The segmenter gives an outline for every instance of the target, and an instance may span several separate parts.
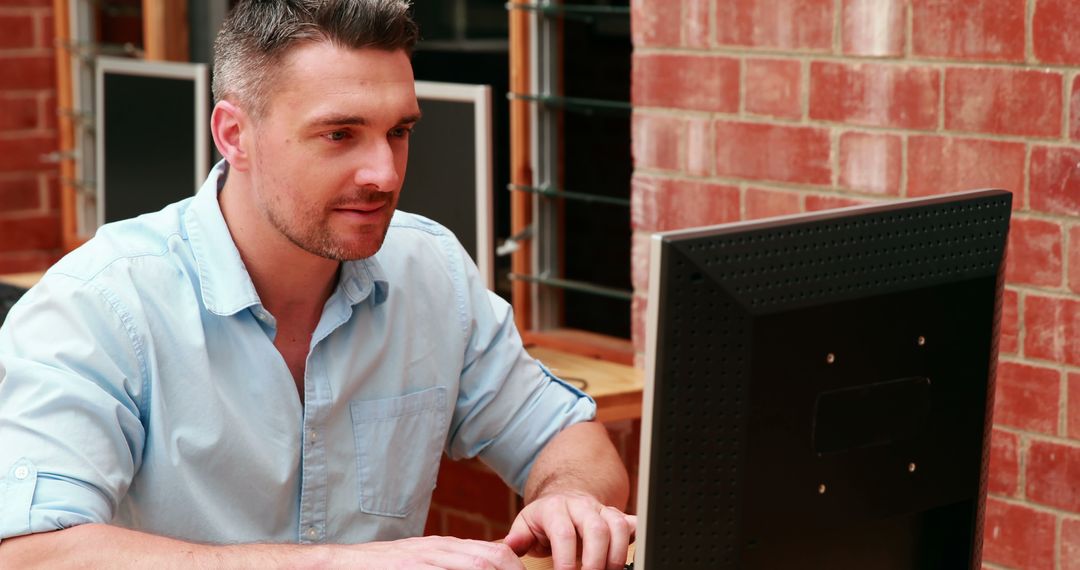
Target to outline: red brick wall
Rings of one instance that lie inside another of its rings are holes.
[[[0,6],[0,273],[42,270],[57,258],[60,248],[58,169],[54,164],[42,162],[40,156],[57,150],[55,75],[54,67],[52,0],[8,0]]]
[[[992,186],[1013,190],[1016,205],[1010,244],[984,555],[987,568],[1080,570],[1080,32],[1080,13],[1074,0],[633,0],[633,149],[636,167],[633,185],[635,346],[643,351],[648,235],[660,230]]]

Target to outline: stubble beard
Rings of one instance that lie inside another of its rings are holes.
[[[284,203],[280,194],[275,194],[269,201],[262,204],[264,214],[272,226],[292,244],[305,251],[317,256],[341,262],[362,259],[372,256],[380,249],[389,227],[389,219],[379,228],[370,228],[370,239],[360,245],[351,246],[336,238],[329,223],[329,214],[322,215],[310,208],[292,206]],[[331,204],[324,211],[332,212],[336,204],[348,204],[350,200],[343,199]],[[392,210],[396,204],[387,204]],[[290,210],[294,215],[286,215]],[[358,233],[366,231],[360,229]]]

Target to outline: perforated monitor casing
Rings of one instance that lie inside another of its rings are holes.
[[[1011,208],[1011,193],[992,189],[929,199],[654,235],[649,302],[649,337],[638,506],[641,517],[638,563],[647,568],[783,568],[874,569],[978,568],[989,426],[1003,261]]]

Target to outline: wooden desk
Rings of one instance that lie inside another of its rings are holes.
[[[580,388],[594,398],[597,404],[597,421],[606,422],[640,418],[641,414],[643,382],[642,372],[630,366],[618,364],[538,346],[527,346],[527,350],[532,356],[540,361],[559,377]]]
[[[0,282],[28,289],[37,283],[43,275],[43,272],[29,272],[25,273],[17,273],[0,275]]]

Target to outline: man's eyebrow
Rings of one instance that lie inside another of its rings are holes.
[[[350,126],[354,125],[359,126],[365,126],[370,123],[366,118],[356,115],[333,114],[315,118],[309,122],[309,126],[314,127],[337,126],[341,125]],[[417,123],[421,118],[421,113],[417,113],[403,116],[396,124],[406,124]]]

